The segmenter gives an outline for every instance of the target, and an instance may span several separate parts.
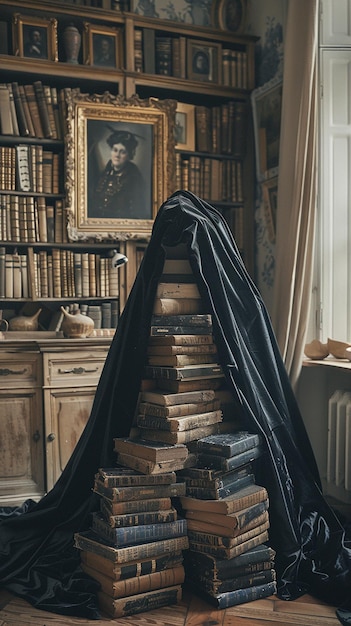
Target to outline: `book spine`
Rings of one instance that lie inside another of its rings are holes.
[[[110,577],[115,581],[128,579],[138,576],[143,576],[174,567],[182,565],[183,561],[183,554],[179,551],[173,554],[165,554],[157,558],[134,562],[123,565],[117,565],[105,558],[88,551],[81,550],[81,561],[90,567]]]
[[[176,471],[184,466],[184,459],[174,460],[159,462],[150,461],[131,454],[124,453],[118,452],[118,462],[145,474],[149,474],[160,475],[162,472],[175,470]]]
[[[140,415],[166,418],[186,416],[199,413],[219,410],[220,406],[220,402],[216,400],[211,400],[207,402],[187,403],[164,406],[147,402],[140,402],[138,408]]]
[[[141,415],[137,415],[137,426],[144,429],[166,431],[161,433],[161,438],[165,437],[165,433],[174,433],[174,436],[169,436],[170,440],[177,440],[184,438],[185,441],[187,437],[185,434],[181,435],[184,431],[190,431],[195,430],[216,424],[222,421],[222,411],[212,411],[201,414],[194,414],[193,416],[174,417],[166,418],[153,416]],[[189,437],[192,436],[189,432]]]
[[[218,608],[222,609],[252,601],[261,599],[276,594],[277,590],[277,586],[275,581],[274,581],[264,584],[232,591],[223,594],[219,594],[215,603]]]
[[[148,592],[115,600],[102,592],[98,592],[99,605],[110,616],[117,618],[133,615],[165,606],[176,604],[181,600],[182,594],[181,585],[167,587],[163,589]]]
[[[159,476],[153,476],[134,474],[132,474],[130,469],[128,473],[121,473],[118,471],[114,476],[113,469],[110,474],[109,471],[101,468],[96,475],[96,479],[101,481],[102,484],[107,487],[130,487],[150,485],[168,485],[177,481],[175,472],[166,473]]]
[[[252,473],[252,469],[249,464],[244,467],[230,473],[222,473],[219,477],[215,477],[211,478],[209,476],[199,477],[192,475],[191,470],[184,470],[183,477],[189,487],[194,487],[215,489],[219,489],[224,487],[239,479],[248,475]],[[205,473],[211,472],[211,470],[204,470]],[[189,472],[189,475],[186,473]]]
[[[148,524],[131,527],[119,528],[110,528],[103,519],[99,519],[98,514],[93,514],[92,528],[98,534],[116,546],[124,546],[139,543],[145,543],[152,542],[158,539],[163,539],[185,535],[187,531],[187,525],[186,520],[180,519],[173,522],[158,524]]]
[[[127,547],[115,548],[111,545],[107,545],[98,541],[98,535],[95,541],[90,540],[80,533],[74,535],[75,546],[79,549],[83,549],[94,552],[117,563],[128,563],[132,561],[145,560],[149,558],[160,556],[168,552],[173,553],[180,550],[187,550],[189,546],[188,536],[184,536],[167,539],[162,539],[149,543],[144,543]]]
[[[214,545],[193,541],[189,536],[189,546],[190,550],[211,555],[221,559],[232,559],[238,556],[256,546],[267,541],[268,541],[268,531],[265,531],[246,541],[244,541],[231,548],[227,548],[223,546]]]
[[[129,515],[137,513],[154,512],[164,510],[168,510],[172,507],[170,496],[165,498],[157,498],[144,500],[130,501],[123,501],[118,503],[114,503],[105,498],[101,498],[100,503],[100,508],[106,518],[111,515],[127,514]]]
[[[258,445],[243,452],[228,458],[222,457],[219,455],[202,453],[199,449],[199,466],[212,468],[224,471],[230,471],[245,463],[253,462],[257,458],[262,455],[262,448]]]
[[[115,501],[121,501],[145,499],[149,498],[166,497],[170,496],[170,485],[146,485],[131,487],[106,487],[99,482],[95,480],[94,485],[94,491],[106,497],[109,497]]]
[[[34,86],[29,84],[23,86],[24,92],[28,105],[34,129],[34,136],[38,138],[44,138],[44,135],[40,117],[38,104],[35,93]]]
[[[101,507],[101,511],[105,519],[112,528],[119,528],[129,526],[134,526],[146,524],[153,524],[176,521],[177,517],[177,513],[174,508],[163,511],[139,513],[128,515],[106,516],[103,509]]]
[[[191,578],[194,582],[202,587],[205,591],[214,595],[225,593],[259,585],[270,583],[276,581],[276,572],[272,567],[263,571],[252,572],[246,575],[242,575],[234,577],[221,581],[215,581],[210,578],[210,579],[200,573],[191,572]]]
[[[153,313],[156,315],[187,314],[201,314],[203,311],[203,306],[202,302],[200,298],[177,298],[164,297],[155,299]]]
[[[212,320],[211,315],[207,314],[181,314],[177,315],[153,315],[151,319],[151,325],[158,325],[183,326],[181,325],[190,326],[204,326],[208,328],[212,328]]]
[[[236,492],[250,484],[254,484],[254,474],[250,474],[239,478],[234,482],[226,486],[217,489],[213,489],[202,487],[193,487],[187,484],[187,495],[194,498],[201,499],[213,499],[217,500],[222,499]]]
[[[144,373],[147,378],[159,378],[173,380],[182,380],[190,378],[194,379],[204,377],[223,377],[223,372],[221,366],[218,364],[214,364],[208,367],[199,365],[192,367],[167,367],[146,365],[144,369]]]
[[[53,138],[53,133],[50,120],[48,107],[43,86],[42,81],[38,80],[33,82],[33,86],[38,107],[39,114],[43,135],[46,138]]]
[[[82,563],[82,569],[101,584],[101,590],[114,598],[123,598],[142,593],[175,585],[182,584],[185,578],[184,566],[182,565],[145,575],[118,581],[116,581],[87,566]]]
[[[206,335],[211,334],[211,330],[209,327],[201,326],[193,327],[195,326],[188,326],[180,325],[172,326],[164,325],[166,326],[158,325],[151,325],[150,328],[150,334],[153,336],[179,335],[203,334]]]

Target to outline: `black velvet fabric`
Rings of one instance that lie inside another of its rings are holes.
[[[20,511],[4,511],[0,528],[0,575],[3,586],[40,608],[59,613],[98,619],[97,584],[82,572],[79,566],[79,553],[73,546],[73,533],[88,527],[90,511],[98,509],[98,497],[91,492],[96,469],[114,463],[113,438],[128,435],[136,406],[145,358],[154,299],[165,256],[165,246],[186,245],[194,275],[202,297],[213,317],[214,331],[220,361],[248,430],[261,434],[265,449],[265,462],[260,465],[256,481],[268,489],[270,500],[270,543],[277,553],[278,594],[282,599],[291,600],[307,592],[333,605],[341,607],[338,616],[342,623],[347,624],[351,583],[351,561],[350,540],[346,528],[325,501],[321,492],[319,475],[309,440],[262,299],[245,269],[226,222],[215,209],[189,192],[174,193],[161,207],[155,220],[152,236],[111,346],[97,390],[90,418],[82,436],[60,479],[51,491],[37,504],[30,503]]]

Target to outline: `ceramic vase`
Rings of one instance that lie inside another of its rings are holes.
[[[63,46],[64,48],[66,61],[67,63],[78,64],[78,59],[81,43],[81,35],[77,27],[75,27],[71,22],[65,29],[63,33]]]

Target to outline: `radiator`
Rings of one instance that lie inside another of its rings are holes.
[[[327,492],[341,500],[347,502],[351,502],[351,391],[336,390],[330,398],[328,404],[328,426],[327,449]]]

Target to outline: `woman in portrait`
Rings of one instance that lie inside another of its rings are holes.
[[[106,140],[110,148],[110,157],[98,181],[93,195],[89,213],[91,217],[112,218],[145,218],[149,207],[149,200],[145,195],[145,182],[139,169],[133,161],[138,144],[135,134],[125,130],[113,130]]]

